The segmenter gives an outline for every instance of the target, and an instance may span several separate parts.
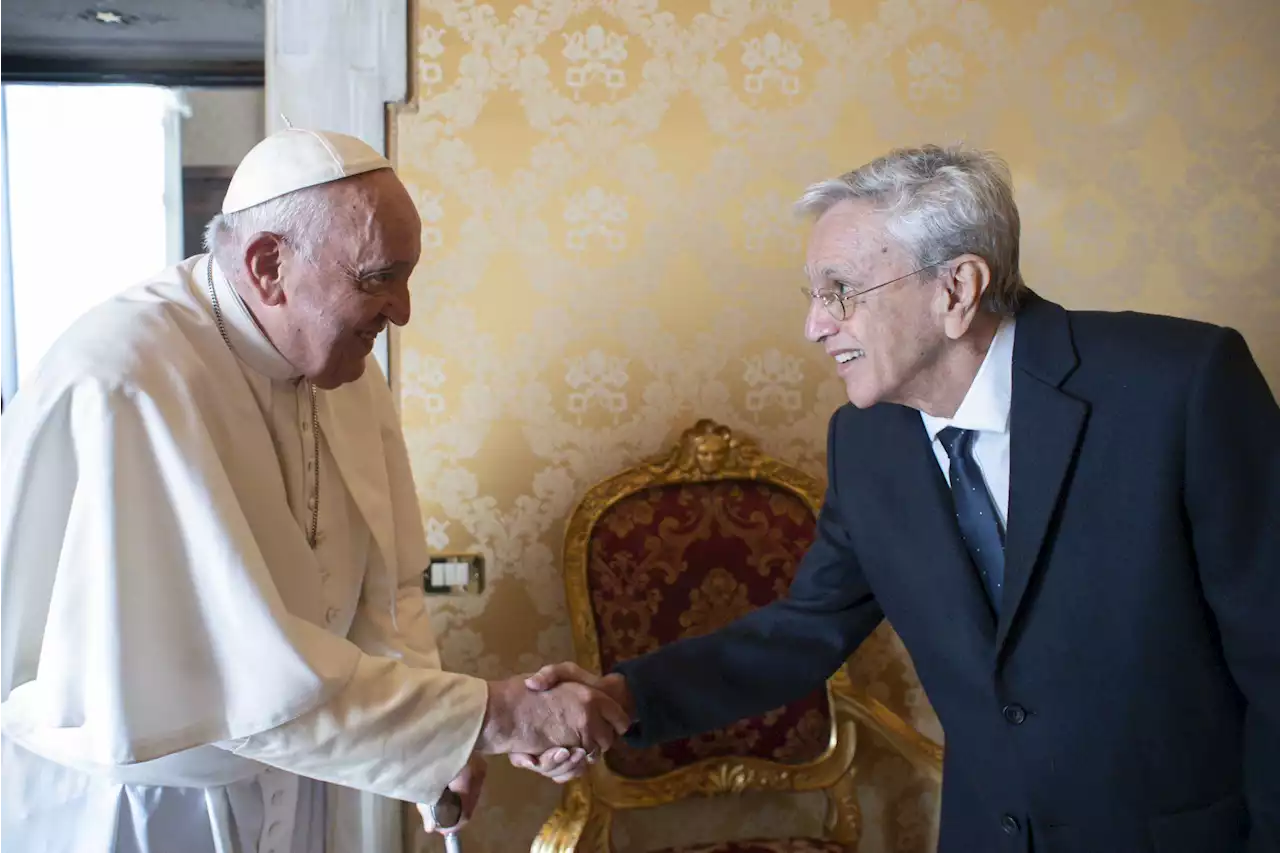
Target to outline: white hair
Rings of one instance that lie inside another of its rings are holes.
[[[991,271],[991,280],[983,298],[983,307],[997,313],[1013,313],[1025,288],[1019,266],[1020,216],[1013,197],[1012,180],[1007,164],[995,153],[958,146],[927,146],[897,149],[842,176],[810,185],[796,205],[797,212],[817,218],[842,201],[870,201],[887,214],[886,230],[913,258],[918,268],[941,263],[964,253],[983,257]]]
[[[321,187],[309,187],[286,194],[240,211],[215,216],[207,225],[204,232],[204,247],[222,262],[225,252],[241,249],[255,234],[266,232],[278,235],[305,258],[312,259],[316,248],[323,237],[323,227],[327,219],[328,200]]]

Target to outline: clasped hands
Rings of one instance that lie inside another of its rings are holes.
[[[548,665],[531,675],[490,682],[485,717],[472,759],[448,786],[462,797],[463,821],[446,832],[459,830],[471,816],[478,800],[485,773],[483,755],[507,754],[513,765],[539,774],[561,784],[581,776],[632,725],[633,705],[624,679],[617,673],[599,677],[570,662]],[[436,829],[430,815],[430,803],[418,806],[428,832]]]
[[[505,707],[511,721],[495,728],[509,730],[512,736],[493,751],[508,754],[513,765],[530,770],[562,784],[577,777],[632,726],[633,706],[624,679],[616,673],[598,677],[571,662],[547,665],[529,677],[520,677],[490,684],[490,712]],[[501,713],[493,717],[500,721]]]

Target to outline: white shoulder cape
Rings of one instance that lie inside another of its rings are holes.
[[[288,506],[280,463],[241,368],[215,328],[204,293],[193,275],[204,258],[194,258],[87,314],[55,346],[3,418],[0,573],[3,726],[6,735],[45,757],[75,765],[129,766],[197,746],[250,736],[287,722],[325,703],[351,676],[362,653],[354,643],[326,631],[314,557]],[[371,359],[363,379],[321,395],[321,424],[345,481],[375,535],[379,591],[385,590],[389,622],[399,610],[425,621],[421,608],[402,607],[405,585],[396,579],[425,567],[425,545],[405,449],[386,382]],[[369,648],[369,652],[399,656],[411,665],[439,668],[433,642],[418,648]],[[426,626],[399,625],[411,637]]]

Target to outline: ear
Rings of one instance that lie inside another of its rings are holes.
[[[282,262],[283,239],[278,235],[267,232],[260,232],[252,237],[245,247],[245,268],[248,274],[249,283],[262,305],[273,306],[282,304],[287,300],[283,285]]]
[[[945,274],[946,280],[942,289],[945,302],[944,330],[949,339],[958,339],[965,334],[981,310],[982,297],[990,283],[990,268],[985,260],[976,255],[964,254],[951,261]]]

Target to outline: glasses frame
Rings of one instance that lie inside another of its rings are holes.
[[[842,295],[834,290],[822,290],[801,286],[800,290],[808,299],[811,305],[814,300],[820,300],[829,315],[838,322],[844,322],[851,314],[847,302],[908,278],[926,270],[944,265],[948,261],[941,261],[928,264],[906,274],[856,292]]]

